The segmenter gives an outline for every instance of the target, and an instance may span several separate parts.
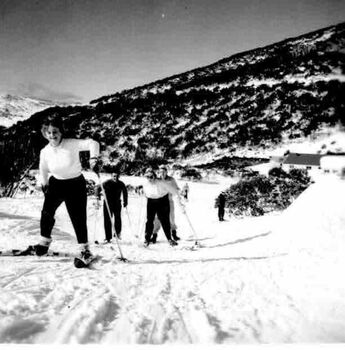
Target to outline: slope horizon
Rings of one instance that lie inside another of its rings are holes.
[[[293,40],[297,40],[305,36],[310,36],[319,33],[319,32],[328,30],[334,27],[341,26],[345,25],[345,21],[340,21],[340,22],[308,32],[303,33],[296,36],[287,37],[284,39],[266,45],[260,46],[246,50],[237,52],[233,54],[225,56],[216,60],[201,66],[190,69],[171,75],[167,76],[142,84],[129,88],[125,88],[121,90],[115,92],[111,94],[104,95],[97,98],[91,99],[87,104],[92,104],[107,97],[110,97],[115,95],[120,94],[134,90],[146,88],[152,85],[164,82],[179,76],[188,74],[200,69],[206,69],[234,58],[248,54],[251,54],[258,50],[264,49],[268,49],[277,45],[281,45],[285,43]]]

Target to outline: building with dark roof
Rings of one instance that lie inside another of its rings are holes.
[[[304,168],[308,169],[315,168],[321,169],[320,159],[325,155],[319,154],[297,153],[288,153],[284,158],[282,162],[282,165],[284,165],[290,168]]]

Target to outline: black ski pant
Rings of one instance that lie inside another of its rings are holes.
[[[218,207],[218,215],[219,221],[223,221],[224,219],[224,215],[225,211],[224,207],[220,207],[222,206]]]
[[[169,215],[170,213],[169,196],[168,194],[163,197],[157,199],[147,198],[147,217],[145,233],[145,239],[148,243],[150,241],[153,231],[154,223],[154,219],[156,215],[161,223],[162,227],[167,239],[170,240],[171,238],[171,229]]]
[[[113,206],[110,205],[110,212],[111,216],[114,216],[114,228],[117,235],[118,237],[121,233],[122,228],[121,211],[121,203],[119,203]],[[104,223],[104,227],[106,240],[111,240],[112,238],[112,226],[111,217],[109,216],[108,209],[106,205],[106,204],[105,200],[103,204]]]
[[[87,199],[86,182],[84,177],[81,175],[78,177],[65,180],[59,180],[52,176],[50,177],[47,192],[46,191],[41,217],[40,225],[41,231],[41,236],[48,238],[51,238],[51,234],[55,221],[55,213],[58,208],[64,201],[73,226],[75,231],[78,243],[88,243],[87,224]]]

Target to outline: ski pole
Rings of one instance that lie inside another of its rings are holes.
[[[133,228],[130,217],[128,211],[127,207],[126,206],[125,211],[127,216],[130,229],[130,230],[132,234],[132,236],[134,236],[138,238],[138,236],[134,234]]]
[[[144,202],[145,200],[143,196],[142,199],[141,204],[143,209],[141,213],[140,220],[139,235],[145,235],[145,230],[146,216],[146,212]]]
[[[141,199],[139,201],[140,205],[139,210],[139,214],[137,220],[137,227],[139,230],[140,233],[141,226],[141,222],[143,207],[143,200],[142,196],[138,197]]]
[[[97,229],[98,219],[100,211],[100,205],[99,200],[100,199],[96,198],[96,204],[95,211],[94,224],[93,237],[93,241],[97,240],[96,239],[96,231],[98,231]]]
[[[98,175],[99,182],[106,206],[110,220],[112,217],[110,209],[110,208],[104,187],[100,177],[99,173],[96,173],[97,177]],[[119,250],[120,256],[119,260],[126,262],[129,261],[123,256],[122,252],[117,235],[115,233],[114,237],[115,235],[116,242]],[[113,227],[113,222],[112,225]]]
[[[185,207],[179,202],[179,204],[181,208],[182,212],[184,215],[191,230],[193,234],[195,239],[195,244],[193,245],[199,246],[198,237],[194,228],[192,224],[188,215],[187,215]]]

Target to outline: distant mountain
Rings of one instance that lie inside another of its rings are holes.
[[[10,95],[9,93],[5,95],[0,95],[0,125],[2,126],[9,127],[18,122],[27,119],[32,115],[37,112],[56,105],[53,102],[49,101],[40,100],[27,97]]]
[[[105,160],[110,165],[121,161],[129,172],[147,163],[171,161],[180,164],[199,164],[216,162],[223,157],[266,157],[277,150],[288,149],[294,144],[300,144],[307,140],[320,143],[318,152],[326,152],[328,147],[322,144],[323,140],[333,144],[335,150],[341,149],[331,139],[333,133],[339,131],[345,124],[345,23],[333,26],[267,46],[231,56],[212,64],[128,90],[95,99],[85,106],[54,107],[38,113],[22,123],[6,130],[0,138],[0,157],[7,158],[14,152],[14,160],[9,160],[8,164],[16,169],[24,168],[30,160],[38,158],[39,147],[42,143],[39,128],[40,121],[47,115],[58,112],[65,120],[67,129],[79,137],[92,137],[101,143]]]

